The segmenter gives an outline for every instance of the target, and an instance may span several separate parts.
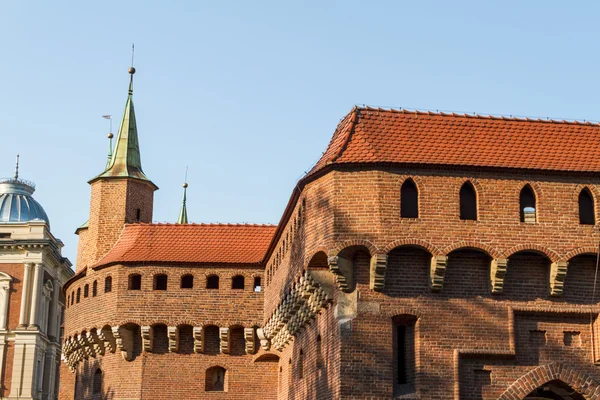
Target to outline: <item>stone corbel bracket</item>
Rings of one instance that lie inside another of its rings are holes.
[[[116,341],[112,333],[112,329],[104,329],[97,332],[98,338],[103,342],[105,350],[109,352],[114,353],[116,352]]]
[[[146,352],[152,352],[153,346],[153,333],[154,335],[153,328],[150,326],[141,326],[140,331],[141,329],[142,343],[143,351]]]
[[[244,328],[245,348],[246,354],[254,354],[256,350],[255,345],[255,333],[254,328]]]
[[[386,274],[388,257],[387,254],[376,254],[371,257],[370,266],[370,288],[376,291],[382,291],[385,286],[385,278]]]
[[[169,326],[168,328],[167,326],[167,331],[169,342],[169,352],[170,352],[174,353],[178,351],[179,343],[179,331],[178,327],[173,327]]]
[[[120,326],[112,326],[112,332],[116,342],[116,348],[120,351],[122,356],[124,360],[128,361],[132,361],[133,357],[133,333],[131,330],[124,328]]]
[[[563,292],[564,284],[566,278],[568,267],[568,261],[559,261],[551,264],[550,271],[550,282],[551,296],[561,296]]]
[[[105,349],[103,341],[99,339],[98,335],[96,330],[92,330],[87,334],[88,338],[88,342],[92,344],[94,351],[95,354],[102,356],[104,356],[105,353]]]
[[[219,328],[220,344],[220,349],[221,353],[225,354],[229,354],[230,350],[230,346],[229,339],[230,337],[229,332],[229,328]]]
[[[448,261],[448,257],[443,255],[439,256],[434,256],[431,258],[430,275],[430,279],[429,281],[431,291],[437,292],[441,291],[443,286],[446,267]]]
[[[493,294],[499,294],[503,292],[504,278],[506,274],[507,268],[507,259],[493,259],[491,262],[490,271],[490,275],[491,289]]]
[[[346,292],[350,291],[354,287],[353,276],[353,265],[352,261],[340,256],[329,256],[328,259],[328,265],[330,270],[336,277],[336,282],[339,290]]]
[[[263,329],[259,328],[256,332],[262,349],[266,351],[270,350],[271,346],[271,340],[266,337]]]
[[[204,328],[202,327],[193,327],[194,347],[194,352],[200,354],[200,353],[204,353]]]

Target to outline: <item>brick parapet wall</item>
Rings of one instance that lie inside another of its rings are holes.
[[[162,266],[128,266],[116,265],[98,270],[88,270],[86,275],[69,286],[67,294],[69,298],[80,288],[81,294],[80,304],[69,305],[65,312],[65,336],[94,328],[100,329],[106,325],[114,326],[132,322],[141,325],[152,325],[159,322],[173,327],[183,323],[198,326],[209,323],[224,327],[239,325],[250,327],[260,324],[262,319],[263,292],[254,292],[253,285],[254,276],[262,278],[263,270],[259,268],[245,267],[225,267],[221,266],[207,267],[166,265]],[[167,274],[168,282],[166,291],[153,290],[153,278],[154,274]],[[128,277],[132,274],[140,274],[142,278],[141,290],[128,290]],[[206,289],[206,278],[212,274],[220,276],[219,289]],[[190,289],[180,288],[181,277],[189,274],[194,275],[194,287]],[[245,279],[244,290],[231,288],[231,278],[241,274]],[[112,292],[104,293],[104,283],[107,276],[112,276]],[[95,279],[98,283],[98,292],[96,297],[92,297],[92,286]],[[84,299],[83,294],[85,284],[89,285],[89,297]]]

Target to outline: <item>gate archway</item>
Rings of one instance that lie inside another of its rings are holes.
[[[600,391],[600,384],[589,375],[577,370],[571,366],[563,363],[553,363],[537,367],[521,377],[510,386],[499,398],[499,400],[514,400],[518,399],[529,400],[572,400],[591,399],[593,394]]]

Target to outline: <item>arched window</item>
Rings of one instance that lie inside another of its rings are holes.
[[[105,279],[104,292],[107,293],[112,291],[112,278],[111,276],[107,276]]]
[[[75,296],[75,292],[73,291],[71,294],[71,305],[75,304],[74,303]]]
[[[89,295],[89,284],[85,284],[87,285],[84,285],[84,298],[87,298]]]
[[[96,279],[93,283],[92,288],[92,296],[95,297],[97,296],[97,287],[98,285]]]
[[[161,290],[166,291],[167,289],[167,284],[168,278],[166,274],[157,274],[154,276],[154,280],[153,289],[156,290]]]
[[[93,388],[92,392],[95,394],[101,393],[102,389],[102,385],[103,375],[101,368],[97,368],[94,374],[93,379]]]
[[[129,274],[128,285],[128,289],[131,290],[141,290],[141,275],[139,274],[131,274],[130,276]]]
[[[186,274],[181,277],[181,282],[180,287],[182,288],[189,289],[193,288],[194,280],[194,276],[190,274]]]
[[[222,367],[218,366],[214,366],[206,370],[205,385],[205,391],[226,391],[226,370]]]
[[[298,361],[298,376],[301,380],[302,379],[304,378],[304,372],[303,357],[304,357],[302,348],[300,349]]]
[[[536,200],[535,195],[530,185],[525,185],[520,193],[520,214],[521,222],[530,223],[536,223]]]
[[[588,188],[584,188],[579,195],[579,214],[580,224],[591,225],[595,225],[595,213],[594,200]]]
[[[244,281],[244,276],[239,275],[232,277],[232,289],[244,289],[245,284]]]
[[[401,218],[418,218],[418,191],[416,185],[412,179],[407,179],[401,187]]]
[[[322,340],[320,335],[318,335],[317,338],[317,344],[316,349],[317,353],[316,362],[317,369],[321,369],[324,365],[324,361],[322,353]]]
[[[459,193],[460,201],[460,220],[477,220],[477,202],[476,193],[474,188],[471,182],[467,181],[462,186]]]
[[[81,290],[79,287],[76,292],[76,303],[79,303],[80,301],[81,294]]]
[[[206,288],[209,289],[218,289],[219,287],[219,276],[215,275],[212,275],[207,277]]]

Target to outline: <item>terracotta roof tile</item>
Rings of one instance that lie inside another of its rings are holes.
[[[527,119],[448,113],[377,109],[368,107],[353,109],[339,124],[326,151],[308,175],[314,174],[330,164],[363,163],[392,163],[494,167],[562,171],[600,172],[600,125],[593,123]]]
[[[276,229],[276,225],[222,224],[127,224],[124,228],[119,239],[115,245],[93,268],[108,264],[121,263],[183,263],[226,264],[257,264],[261,262]]]

